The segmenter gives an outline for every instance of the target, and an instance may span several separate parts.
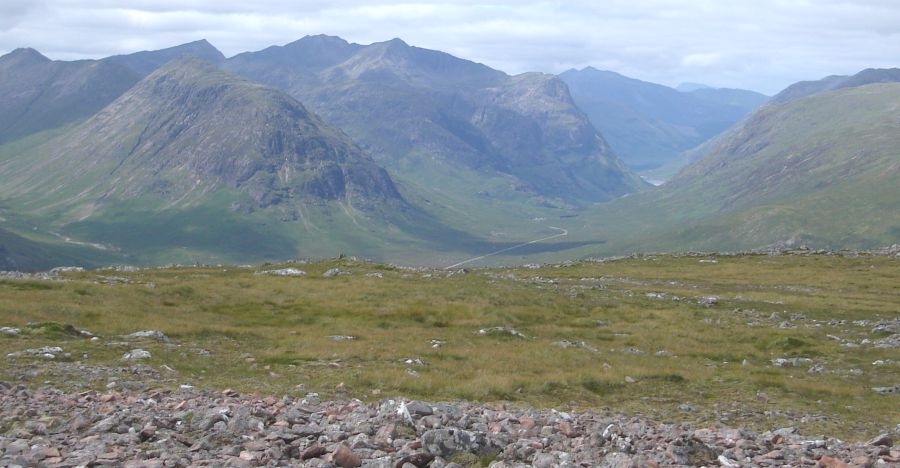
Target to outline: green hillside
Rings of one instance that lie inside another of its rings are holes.
[[[643,173],[660,167],[677,159],[679,154],[704,142],[731,126],[767,100],[767,96],[747,90],[702,88],[684,92],[665,86],[631,78],[612,72],[588,67],[582,70],[569,70],[559,76],[568,86],[576,103],[587,115],[596,128],[603,134],[613,149],[630,167]]]
[[[646,251],[686,249],[723,250],[798,245],[827,248],[870,248],[895,244],[900,240],[900,134],[896,111],[900,103],[900,84],[877,84],[824,93],[779,105],[766,106],[720,141],[706,156],[694,163],[663,187],[603,206],[586,215],[585,229],[610,239],[609,252],[633,249]]]
[[[553,252],[513,251],[474,264],[515,264],[556,261],[573,258],[623,255],[633,252],[695,251],[724,251],[800,247],[835,249],[870,249],[900,244],[900,133],[896,111],[900,106],[900,83],[887,83],[831,91],[781,104],[768,104],[738,126],[706,145],[706,154],[665,185],[591,208],[574,217],[553,220],[553,225],[568,230],[568,248]]]

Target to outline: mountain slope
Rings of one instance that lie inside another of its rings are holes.
[[[146,51],[108,57],[103,61],[119,64],[131,70],[142,77],[147,76],[158,68],[171,61],[186,56],[193,57],[216,65],[225,59],[224,55],[207,41],[204,39],[160,50]]]
[[[803,244],[824,248],[871,248],[894,244],[900,237],[900,121],[895,114],[900,105],[900,83],[888,83],[830,91],[784,103],[766,105],[714,145],[705,156],[688,167],[663,187],[602,207],[590,215],[596,235],[619,239],[609,249],[668,250],[726,250]]]
[[[233,76],[197,59],[181,58],[157,70],[90,119],[59,136],[22,151],[0,152],[0,195],[11,208],[42,220],[46,229],[56,229],[84,241],[105,244],[135,255],[143,262],[178,257],[172,249],[185,248],[203,258],[259,259],[296,257],[299,248],[333,248],[337,245],[375,245],[371,232],[392,216],[401,220],[409,208],[387,173],[351,143],[343,133],[327,125],[286,94]]]
[[[110,103],[134,85],[142,78],[166,63],[182,56],[192,56],[214,63],[224,61],[224,55],[204,40],[164,49],[110,57],[100,60],[52,61],[33,49],[18,49],[0,58],[0,120],[0,143],[10,141],[38,132],[77,122],[91,116]]]
[[[629,166],[638,170],[646,170],[658,167],[673,159],[681,152],[696,146],[729,127],[766,100],[766,96],[751,91],[707,88],[690,88],[691,92],[682,92],[671,88],[626,77],[614,72],[602,71],[589,67],[582,70],[570,70],[560,75],[570,88],[573,98],[609,142],[612,147]]]
[[[900,69],[893,68],[891,69],[867,69],[851,76],[832,75],[816,81],[801,81],[788,87],[772,98],[772,102],[783,103],[820,93],[834,90],[862,86],[868,84],[881,83],[900,82]]]
[[[18,49],[0,58],[0,105],[0,143],[14,140],[33,133],[65,125],[91,116],[135,84],[141,77],[121,65],[107,62],[89,60],[70,62],[51,61],[33,49]]]
[[[223,67],[247,77],[283,89],[356,139],[395,175],[414,185],[433,187],[459,200],[475,193],[469,187],[481,187],[482,196],[503,199],[530,197],[535,199],[554,198],[576,203],[607,200],[643,187],[639,179],[622,165],[571,99],[565,85],[552,76],[533,74],[511,77],[494,69],[440,52],[410,46],[398,39],[362,46],[331,37],[307,37],[283,47],[242,54],[226,61]]]

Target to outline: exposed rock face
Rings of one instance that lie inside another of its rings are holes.
[[[482,173],[511,177],[518,189],[536,194],[586,201],[606,200],[638,189],[643,183],[618,160],[581,111],[574,104],[564,83],[554,76],[532,73],[512,77],[484,65],[457,58],[445,53],[410,46],[399,39],[363,46],[334,37],[307,37],[288,45],[239,55],[223,63],[224,68],[287,91],[368,147],[384,165],[408,176],[417,177],[409,168],[436,164],[461,165]]]
[[[152,196],[174,205],[189,203],[217,190],[229,190],[250,197],[257,207],[265,207],[293,201],[337,200],[350,202],[358,208],[403,202],[388,174],[368,158],[339,131],[329,127],[293,99],[282,93],[230,75],[195,58],[182,58],[174,61],[153,73],[75,130],[40,147],[40,160],[24,168],[13,180],[22,185],[21,189],[50,186],[64,174],[67,185],[87,186],[71,203],[102,203]]]

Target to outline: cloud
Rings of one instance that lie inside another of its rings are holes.
[[[37,0],[4,0],[0,5],[0,31],[8,31],[18,24],[32,12],[41,8],[44,2]]]
[[[3,0],[0,4],[0,54],[20,46],[33,46],[54,59],[96,57],[171,46],[205,37],[228,55],[290,42],[308,34],[333,34],[354,42],[369,43],[399,37],[414,45],[442,50],[513,73],[529,71],[557,72],[592,65],[642,79],[674,85],[681,80],[775,92],[794,81],[854,72],[867,67],[895,66],[900,53],[900,4],[893,0],[808,0],[804,1],[760,0],[749,2],[703,0],[511,1],[420,0],[375,2],[362,0],[225,2],[208,0]]]
[[[720,64],[723,54],[718,52],[713,52],[711,53],[694,53],[684,56],[681,61],[681,64],[686,67],[708,68]]]

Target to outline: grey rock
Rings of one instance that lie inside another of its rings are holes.
[[[551,468],[555,467],[559,465],[559,461],[557,456],[553,454],[549,453],[537,453],[534,457],[532,463],[532,467],[537,468]]]
[[[448,458],[457,453],[476,453],[483,448],[483,438],[472,432],[456,428],[448,428],[444,429],[435,429],[427,431],[421,436],[422,445],[425,451],[433,455]]]
[[[435,459],[435,455],[429,453],[419,452],[401,458],[394,466],[402,466],[405,464],[410,464],[418,468],[423,468],[427,466],[431,463],[432,468],[434,468],[435,463],[445,467],[448,466],[441,462],[437,462]]]
[[[126,338],[131,339],[149,339],[156,340],[162,342],[170,342],[169,338],[162,332],[158,330],[143,330],[127,335]]]
[[[900,347],[900,334],[895,333],[889,337],[875,341],[872,347],[883,349],[888,349]]]
[[[6,356],[10,358],[27,357],[39,357],[47,359],[54,359],[64,353],[63,349],[59,347],[42,347],[40,348],[32,348],[17,352],[9,353]]]
[[[478,335],[485,336],[510,336],[518,338],[526,338],[526,336],[514,328],[508,327],[496,326],[498,327],[491,327],[479,329],[477,332]]]
[[[597,468],[632,468],[636,465],[632,457],[624,453],[618,452],[607,454]]]
[[[346,341],[355,340],[356,338],[355,336],[349,335],[331,335],[326,337],[334,341]]]
[[[872,390],[877,393],[885,395],[900,395],[900,385],[896,385],[891,387],[873,387]]]
[[[78,272],[85,272],[84,268],[75,266],[62,266],[58,267],[55,267],[48,272],[52,275],[56,275],[61,273]]]
[[[151,353],[143,349],[137,348],[125,353],[122,358],[123,361],[134,361],[151,359]]]
[[[678,407],[679,410],[686,413],[692,413],[696,411],[695,407],[689,404],[680,404]]]
[[[868,441],[866,445],[874,446],[878,446],[891,447],[893,444],[893,440],[891,436],[887,433],[883,433]]]
[[[302,270],[294,268],[284,268],[286,269],[266,270],[258,271],[253,274],[258,275],[268,275],[275,276],[294,277],[298,277],[305,276],[306,272]]]
[[[574,348],[583,349],[592,352],[598,352],[597,349],[589,345],[584,341],[578,341],[562,340],[551,343],[555,346],[566,349],[567,348]]]
[[[772,364],[777,367],[796,367],[804,365],[813,363],[813,360],[809,358],[796,357],[794,358],[779,358],[771,360]]]
[[[434,414],[433,408],[430,406],[418,401],[414,401],[406,404],[407,411],[412,415],[424,416],[428,416]]]
[[[715,296],[708,296],[700,298],[697,302],[698,304],[703,306],[710,307],[719,303],[719,297]]]
[[[327,278],[341,276],[346,275],[350,275],[349,271],[342,270],[338,268],[331,268],[323,273],[322,276]]]

